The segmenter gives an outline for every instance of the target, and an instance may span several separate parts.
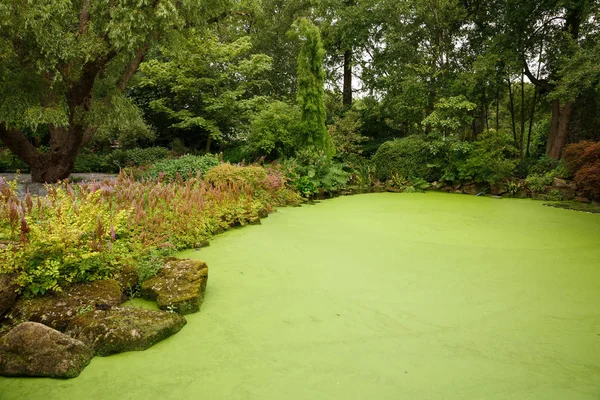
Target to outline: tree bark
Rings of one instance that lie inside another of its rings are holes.
[[[560,159],[562,151],[567,141],[569,124],[573,110],[573,102],[567,102],[561,105],[558,100],[554,100],[552,104],[552,123],[546,153],[548,157],[558,160]]]
[[[348,107],[352,105],[352,51],[347,49],[344,53],[344,71],[343,94],[343,105]]]

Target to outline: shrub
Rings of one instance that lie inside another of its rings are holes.
[[[429,172],[426,151],[426,146],[425,137],[414,135],[399,139],[383,143],[379,148],[373,157],[373,161],[375,168],[375,174],[378,179],[385,181],[391,178],[393,173],[397,174],[401,177],[406,178],[413,177],[426,178]]]
[[[600,200],[600,162],[593,162],[585,165],[580,169],[576,172],[574,180],[578,188],[580,188],[585,195],[590,197],[591,199]]]
[[[112,152],[108,157],[108,162],[115,167],[117,171],[121,168],[136,166],[143,166],[149,164],[168,158],[171,153],[167,148],[159,147],[152,147],[150,148],[136,148],[124,150],[119,149]]]
[[[344,169],[342,164],[334,161],[322,151],[316,151],[313,149],[305,149],[297,153],[297,158],[287,160],[284,164],[288,178],[290,179],[290,184],[296,188],[306,197],[310,197],[320,191],[327,193],[333,193],[346,187],[349,180],[350,176]]]
[[[209,154],[202,156],[185,155],[179,158],[161,160],[151,165],[146,169],[136,172],[137,177],[148,179],[158,179],[159,177],[167,181],[174,181],[178,176],[185,180],[194,177],[202,178],[209,170],[219,164],[219,159],[215,156]]]
[[[545,174],[533,174],[527,177],[525,181],[525,185],[534,193],[544,193],[547,186],[552,184],[553,178],[553,173],[549,172]]]
[[[103,172],[108,173],[115,172],[117,169],[109,160],[108,156],[106,155],[88,152],[82,152],[77,156],[73,172],[77,173],[98,172]]]
[[[600,142],[595,142],[585,141],[567,146],[563,152],[563,159],[570,172],[574,175],[574,180],[578,188],[587,196],[593,199],[600,199]]]
[[[457,167],[458,173],[458,178],[463,181],[471,181],[479,183],[483,183],[494,184],[502,181],[512,176],[518,162],[515,158],[517,151],[511,144],[511,140],[507,135],[493,133],[482,135],[480,140],[473,143],[473,148],[466,159],[458,163]]]
[[[250,127],[250,134],[248,138],[248,151],[256,156],[261,155],[266,155],[273,159],[288,156],[292,156],[299,147],[298,140],[300,129],[300,113],[297,107],[292,106],[280,101],[275,101],[271,103],[252,120]]]
[[[23,171],[29,171],[29,166],[23,162],[15,155],[11,151],[7,149],[0,149],[0,172],[13,172],[18,170]]]
[[[592,164],[600,161],[600,142],[584,141],[566,146],[562,154],[562,159],[571,173],[574,175],[583,167],[587,164]]]

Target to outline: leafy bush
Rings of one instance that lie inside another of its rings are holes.
[[[595,162],[593,163],[587,164],[577,171],[574,180],[578,188],[580,188],[585,195],[590,197],[591,199],[600,200],[600,162]]]
[[[115,166],[117,171],[121,168],[136,166],[142,166],[156,162],[167,158],[170,156],[170,152],[167,148],[159,147],[151,147],[149,148],[136,148],[124,150],[119,149],[112,152],[108,157],[108,162],[114,166]]]
[[[473,147],[468,156],[464,161],[459,162],[457,166],[458,174],[458,178],[463,181],[471,181],[481,183],[495,184],[504,180],[512,176],[518,162],[515,158],[517,151],[511,143],[511,139],[506,135],[494,133],[481,135],[481,139],[473,143]]]
[[[156,179],[160,178],[169,181],[174,181],[178,176],[185,180],[194,177],[202,178],[209,170],[219,164],[219,159],[215,156],[209,154],[202,156],[185,155],[179,158],[161,160],[151,165],[146,169],[136,172],[137,177],[148,179]]]
[[[109,160],[107,155],[100,154],[84,151],[77,156],[73,172],[77,173],[98,172],[103,172],[108,173],[115,172],[116,168]]]
[[[574,176],[574,180],[578,188],[587,196],[593,199],[600,199],[600,142],[595,142],[585,141],[567,146],[563,152],[563,159],[569,170]]]
[[[385,181],[391,178],[393,173],[405,178],[413,177],[426,178],[429,171],[426,151],[427,145],[424,137],[415,135],[400,139],[383,143],[376,152],[373,158],[376,177],[381,180]]]
[[[533,174],[527,177],[525,181],[525,185],[534,193],[544,193],[546,190],[546,186],[551,185],[553,180],[553,173],[549,172],[545,174]]]
[[[600,142],[584,141],[566,146],[562,154],[562,159],[571,173],[574,175],[583,167],[588,164],[593,164],[600,161]]]
[[[328,130],[336,150],[336,158],[337,158],[347,162],[349,158],[354,160],[362,154],[363,150],[361,144],[369,140],[368,138],[361,135],[360,130],[362,124],[359,112],[353,108],[353,109],[348,110],[342,118],[336,118],[334,125],[328,126]]]
[[[29,171],[29,166],[21,161],[21,160],[8,149],[0,149],[0,172],[11,172],[19,170],[22,171]]]
[[[342,164],[334,161],[322,151],[316,151],[312,149],[305,149],[297,153],[297,158],[288,159],[279,167],[291,182],[289,183],[306,197],[310,197],[318,192],[333,193],[341,189],[345,188],[351,175],[345,171]]]
[[[299,147],[298,139],[300,130],[300,113],[297,107],[292,106],[280,101],[275,101],[271,103],[252,120],[250,127],[250,134],[248,138],[248,148],[249,152],[255,155],[266,155],[273,159],[281,157],[292,156]]]
[[[143,166],[169,157],[171,153],[168,149],[161,147],[153,147],[149,148],[136,148],[124,150],[120,149],[115,150],[108,154],[96,153],[89,151],[85,151],[79,154],[76,160],[74,171],[83,173],[90,172],[98,172],[113,173],[117,172],[122,168],[128,167]]]

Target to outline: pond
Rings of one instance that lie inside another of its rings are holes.
[[[188,325],[178,334],[148,350],[95,358],[77,379],[67,380],[0,378],[0,399],[262,399],[600,399],[600,216],[550,208],[530,200],[507,200],[437,193],[415,194],[382,193],[335,198],[310,206],[281,209],[258,225],[232,231],[215,238],[207,249],[184,252],[181,256],[204,259],[211,268],[206,298],[201,313],[188,316]]]

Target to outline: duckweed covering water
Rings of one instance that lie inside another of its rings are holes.
[[[503,200],[434,193],[408,195],[387,193],[338,198],[313,206],[283,209],[263,221],[263,225],[234,230],[216,238],[208,249],[184,252],[182,256],[204,259],[210,267],[210,279],[202,312],[187,316],[188,324],[180,333],[146,351],[95,359],[78,378],[67,381],[44,379],[0,379],[0,399],[262,399],[599,399],[600,391],[600,216],[544,207],[530,200]]]

